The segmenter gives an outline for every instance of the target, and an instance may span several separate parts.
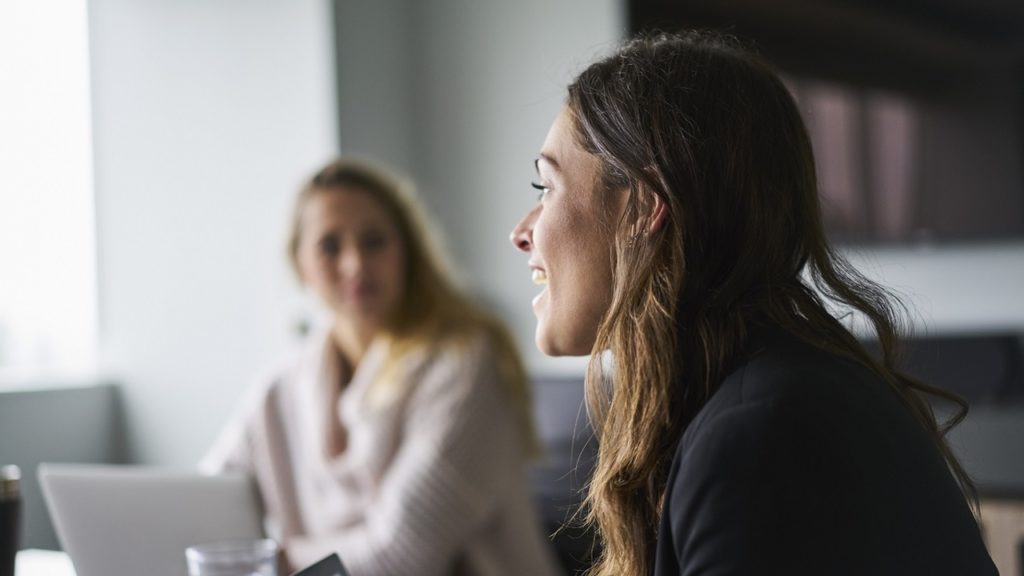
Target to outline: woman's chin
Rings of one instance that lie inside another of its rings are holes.
[[[546,326],[543,321],[539,321],[535,335],[535,343],[538,349],[547,356],[557,357],[574,356],[585,356],[591,353],[592,345],[592,341],[584,342],[578,338],[567,337],[557,334]]]
[[[535,339],[535,343],[537,348],[544,354],[548,356],[561,356],[557,348],[552,346],[550,342],[540,336],[539,331]]]
[[[535,333],[535,345],[542,353],[548,356],[557,356],[561,355],[557,346],[543,317],[538,314],[537,325]]]

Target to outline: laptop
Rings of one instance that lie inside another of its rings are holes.
[[[58,464],[44,463],[40,465],[38,474],[48,509],[63,547],[72,560],[77,576],[117,576],[121,575],[184,576],[187,572],[185,549],[189,546],[206,542],[263,537],[262,511],[255,483],[246,475],[228,475],[210,476],[192,472],[174,471],[138,466]]]

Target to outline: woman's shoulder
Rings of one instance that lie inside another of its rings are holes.
[[[963,541],[965,551],[978,536],[970,512],[933,439],[885,380],[861,364],[791,337],[764,342],[728,377],[685,432],[673,460],[667,489],[669,514],[686,521],[684,533],[698,531],[727,517],[749,530],[752,523],[775,544],[783,547],[786,531],[807,528],[802,537],[810,544],[827,534],[848,534],[836,540],[824,539],[815,550],[828,550],[839,542],[861,542],[860,558],[871,565],[893,551],[886,544],[911,531],[933,534],[933,541]],[[822,562],[845,556],[825,553]],[[877,535],[869,544],[862,536],[869,533]],[[743,508],[742,518],[728,513]]]
[[[411,348],[401,358],[408,373],[419,379],[433,375],[446,375],[451,379],[464,381],[490,377],[496,375],[496,367],[499,361],[495,345],[482,330],[464,333],[444,336]]]
[[[267,357],[251,374],[243,403],[265,403],[280,394],[282,390],[289,388],[305,373],[316,372],[322,363],[323,351],[326,335],[318,333],[310,333],[301,339],[291,342],[278,352]]]
[[[866,470],[888,470],[893,474],[930,481],[940,476],[945,483],[945,465],[932,437],[907,406],[895,389],[873,370],[856,361],[826,351],[795,338],[785,338],[762,345],[721,383],[720,387],[682,435],[676,460],[716,460],[705,468],[708,472],[724,468],[723,460],[752,465],[813,477],[851,466]]]
[[[682,440],[683,450],[696,442],[698,436],[713,439],[725,429],[730,436],[791,437],[791,441],[798,443],[827,436],[844,443],[856,442],[863,437],[849,432],[864,429],[866,422],[873,422],[876,428],[885,429],[902,437],[918,435],[920,427],[892,387],[870,368],[852,359],[828,352],[794,336],[773,334],[771,338],[759,339],[746,358],[727,376],[687,429]],[[716,431],[708,437],[707,430]]]
[[[878,373],[854,359],[827,351],[795,336],[779,331],[772,331],[753,339],[746,357],[723,379],[705,407],[706,411],[715,413],[742,406],[752,409],[784,405],[837,408],[855,396],[885,403],[896,399],[893,391]]]

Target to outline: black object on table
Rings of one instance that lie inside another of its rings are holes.
[[[21,506],[20,483],[20,471],[18,467],[13,465],[0,468],[0,576],[14,576],[15,562],[20,543],[20,526]]]

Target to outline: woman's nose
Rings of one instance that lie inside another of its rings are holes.
[[[341,253],[338,261],[339,271],[346,277],[354,277],[359,275],[364,266],[364,256],[358,249],[350,248]]]
[[[519,223],[515,226],[510,235],[510,241],[516,248],[524,252],[529,252],[533,249],[532,240],[533,227],[539,207],[539,205],[527,213]]]

